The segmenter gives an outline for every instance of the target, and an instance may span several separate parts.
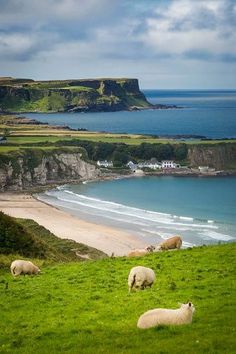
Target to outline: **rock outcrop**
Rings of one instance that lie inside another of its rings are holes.
[[[27,150],[29,149],[7,154],[0,155],[0,191],[11,190],[24,190],[36,187],[59,183],[67,183],[70,181],[78,181],[82,179],[91,179],[95,178],[99,175],[99,171],[96,166],[83,160],[81,152],[73,152],[56,150],[48,151],[39,149],[35,150]]]
[[[12,112],[16,113],[23,112],[84,112],[115,111],[141,109],[154,107],[147,101],[143,93],[140,91],[137,79],[102,79],[80,80],[39,81],[23,79],[16,79],[10,78],[0,79],[0,112]]]
[[[187,159],[189,162],[191,167],[206,166],[212,167],[218,170],[230,170],[231,168],[235,168],[236,158],[236,143],[219,143],[217,144],[211,144],[207,145],[207,144],[202,145],[198,144],[194,145],[188,145],[188,150]]]

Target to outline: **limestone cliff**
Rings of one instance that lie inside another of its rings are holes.
[[[22,112],[83,112],[114,111],[140,109],[152,107],[139,88],[138,80],[125,78],[123,79],[102,79],[80,80],[37,81],[24,79],[0,78],[0,112],[13,112],[17,113]]]
[[[40,149],[34,150],[29,150],[27,149],[0,155],[0,191],[11,190],[23,190],[35,187],[43,186],[56,183],[66,183],[83,179],[91,179],[98,176],[99,172],[94,165],[83,160],[82,156],[82,152],[78,151],[54,150],[49,151]]]
[[[212,167],[221,170],[226,170],[235,169],[236,165],[236,143],[218,143],[220,144],[188,145],[188,152],[187,159],[189,162],[191,167],[206,166]]]

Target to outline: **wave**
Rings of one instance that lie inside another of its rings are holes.
[[[182,220],[193,221],[194,219],[190,217],[180,216],[179,215],[179,219]]]
[[[145,226],[145,222],[149,224],[150,222],[156,224],[154,223],[162,224],[163,227],[174,229],[185,230],[193,228],[197,228],[217,229],[217,226],[208,223],[202,222],[196,222],[193,217],[180,216],[137,208],[121,204],[114,202],[103,200],[96,198],[90,197],[75,193],[71,191],[65,189],[57,193],[53,191],[46,192],[45,195],[52,196],[58,200],[71,204],[76,204],[76,205],[99,211],[106,213],[104,216],[110,218],[112,214],[117,216],[122,217],[121,221],[126,221],[132,222],[132,217],[136,220],[143,220]],[[68,198],[67,195],[73,196],[72,198]]]
[[[235,238],[225,232],[230,225],[224,225],[224,223],[219,223],[214,220],[208,219],[201,219],[188,216],[165,213],[138,208],[110,201],[79,194],[69,190],[67,185],[56,189],[45,192],[39,199],[44,200],[63,209],[71,210],[72,214],[76,216],[88,218],[93,221],[98,222],[107,222],[113,226],[128,229],[134,231],[138,237],[144,238],[150,242],[158,242],[158,240],[168,238],[172,235],[179,234],[183,239],[183,246],[184,248],[204,243],[212,243],[212,240],[225,241],[230,241]]]
[[[206,231],[207,230],[203,231],[201,235],[204,237],[205,237],[221,241],[230,241],[234,239],[235,238],[229,235],[213,231],[208,231],[210,230]]]

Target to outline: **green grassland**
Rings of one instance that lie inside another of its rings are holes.
[[[67,128],[59,128],[55,126],[31,124],[32,122],[26,118],[0,115],[0,133],[6,137],[6,142],[0,145],[0,160],[4,160],[6,154],[13,154],[15,159],[18,151],[21,156],[25,150],[48,152],[55,150],[59,151],[63,149],[72,153],[77,146],[83,149],[83,156],[89,161],[95,161],[105,159],[112,159],[117,168],[123,165],[130,160],[144,160],[154,157],[159,160],[168,159],[173,159],[183,165],[188,165],[192,162],[187,159],[188,151],[195,147],[199,150],[199,154],[213,154],[215,161],[219,158],[221,159],[221,166],[216,169],[235,170],[235,139],[215,140],[182,140],[167,138],[160,138],[153,136],[134,134],[117,134],[101,132],[79,131],[71,130]],[[25,123],[20,122],[23,119]]]
[[[12,79],[0,79],[0,85],[3,91],[2,97],[0,97],[0,104],[2,109],[6,112],[61,112],[69,110],[73,107],[84,110],[107,111],[130,109],[134,106],[142,108],[147,108],[151,106],[146,100],[144,96],[139,90],[137,81],[132,79],[92,80],[80,80],[32,81]],[[130,92],[128,88],[133,85],[133,91]]]
[[[130,145],[139,145],[143,143],[156,144],[165,144],[169,143],[174,144],[179,144],[184,142],[173,139],[165,139],[146,136],[139,135],[125,134],[100,133],[92,132],[78,132],[58,130],[53,131],[48,129],[40,130],[35,128],[32,132],[30,129],[23,131],[19,129],[16,131],[11,130],[11,136],[7,137],[7,142],[11,144],[19,145],[23,144],[47,142],[52,143],[62,140],[68,141],[73,139],[93,141],[94,142],[119,143],[122,143]],[[208,145],[223,143],[235,143],[236,140],[232,139],[227,140],[188,140],[184,141],[185,144],[192,145],[198,145],[202,144],[204,145]]]
[[[156,253],[140,258],[108,258],[89,262],[46,265],[42,266],[42,274],[34,277],[28,276],[13,279],[10,273],[4,269],[0,271],[0,306],[1,310],[0,333],[0,353],[122,353],[126,354],[166,353],[193,354],[212,353],[233,354],[236,350],[236,338],[235,334],[236,318],[235,261],[236,243],[222,245],[202,247],[171,252]],[[145,330],[137,329],[136,324],[139,316],[149,309],[158,307],[177,308],[179,302],[184,302],[192,300],[196,308],[192,324],[178,327],[164,327]],[[138,264],[153,268],[157,277],[156,282],[151,289],[128,293],[127,279],[130,269]]]
[[[169,138],[159,138],[154,136],[135,134],[130,134],[108,133],[102,132],[80,131],[76,131],[65,129],[58,129],[58,128],[43,124],[38,125],[30,124],[16,124],[18,118],[11,115],[0,115],[0,134],[4,135],[7,129],[7,143],[13,145],[32,144],[45,142],[54,143],[60,140],[68,141],[74,139],[91,141],[95,142],[116,143],[123,143],[129,145],[139,145],[143,143],[156,144],[177,144],[184,143],[190,145],[208,145],[224,143],[235,143],[236,139],[214,140],[188,139],[181,141],[177,139]],[[0,149],[4,146],[0,145]]]

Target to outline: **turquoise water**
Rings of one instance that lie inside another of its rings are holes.
[[[236,91],[229,91],[219,90],[215,91],[171,90],[145,90],[144,92],[151,103],[172,104],[177,105],[184,108],[180,109],[148,110],[130,112],[124,111],[120,112],[80,113],[31,114],[24,114],[25,116],[38,119],[44,122],[48,122],[53,125],[68,125],[73,129],[84,128],[94,131],[105,131],[117,133],[132,133],[162,135],[173,135],[184,134],[199,135],[214,138],[228,138],[232,137],[236,138]]]
[[[183,238],[185,246],[216,243],[220,241],[225,242],[236,241],[236,177],[219,178],[173,177],[166,176],[160,177],[151,176],[121,179],[88,183],[76,185],[68,185],[46,192],[38,197],[83,219],[118,227],[133,232],[139,237],[152,244],[176,234],[180,234]]]
[[[236,178],[203,178],[169,177],[165,176],[125,179],[115,180],[61,187],[39,196],[40,198],[81,218],[99,223],[103,223],[130,231],[148,242],[155,243],[174,234],[180,234],[184,240],[184,246],[236,241]],[[174,90],[146,90],[145,94],[152,103],[173,104],[182,107],[181,109],[147,110],[143,111],[127,112],[55,114],[39,114],[36,118],[42,121],[52,124],[68,125],[73,128],[84,128],[88,130],[163,135],[175,135],[180,134],[201,135],[212,138],[236,138],[236,91],[228,91],[218,90],[214,91]],[[35,118],[35,113],[26,115]]]

